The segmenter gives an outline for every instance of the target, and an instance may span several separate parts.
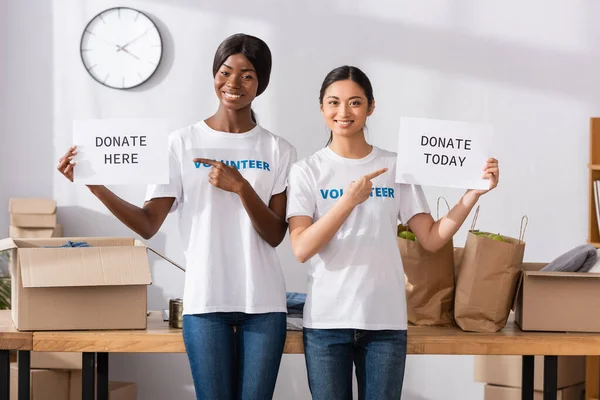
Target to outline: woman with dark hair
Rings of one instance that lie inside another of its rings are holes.
[[[243,34],[236,34],[226,39],[217,49],[213,66],[214,88],[220,103],[217,111],[207,119],[171,133],[169,137],[170,171],[170,184],[148,186],[145,204],[140,208],[121,199],[104,186],[89,186],[90,190],[123,223],[146,239],[151,238],[159,229],[169,212],[179,210],[179,227],[187,266],[183,302],[183,335],[198,399],[272,399],[286,335],[286,296],[283,275],[275,249],[282,241],[286,232],[286,180],[289,168],[296,158],[295,148],[286,141],[258,125],[251,107],[253,99],[265,91],[269,81],[272,61],[269,48],[261,39]],[[71,148],[59,161],[58,170],[72,181],[73,175],[75,148]]]
[[[373,113],[375,105],[372,86],[367,76],[357,67],[344,66],[335,69],[328,74],[322,85],[319,98],[321,111],[331,132],[330,140],[326,147],[292,166],[288,180],[288,200],[287,215],[293,252],[300,262],[310,261],[307,299],[304,308],[304,349],[311,393],[315,400],[352,399],[352,368],[356,367],[359,399],[397,399],[401,397],[406,353],[407,325],[404,272],[396,238],[398,220],[409,226],[425,249],[433,253],[443,247],[458,230],[481,195],[489,190],[468,190],[447,215],[434,222],[421,186],[396,183],[394,177],[396,154],[368,144],[363,131],[367,117]],[[489,191],[497,186],[499,173],[497,160],[489,158],[482,176],[490,180]]]

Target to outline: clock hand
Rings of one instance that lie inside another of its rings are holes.
[[[121,50],[126,53],[135,58],[138,60],[140,60],[140,58],[135,55],[128,50],[121,46],[117,45],[118,49],[117,51],[121,51]]]
[[[109,42],[103,38],[98,36],[94,34],[93,36],[97,37],[98,38],[106,44],[110,46],[117,47],[118,49],[119,45]]]
[[[153,25],[152,27],[143,32],[142,34],[131,40],[125,44],[121,46],[120,45],[120,49],[116,51],[125,50],[125,48],[145,35],[151,30],[155,28]]]

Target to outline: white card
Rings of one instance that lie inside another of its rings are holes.
[[[86,184],[121,185],[132,184],[165,184],[169,182],[168,136],[167,119],[100,119],[98,120],[79,120],[73,121],[73,144],[77,146],[76,165],[74,169],[74,182]]]
[[[492,125],[484,124],[417,118],[401,117],[400,124],[396,171],[396,182],[441,187],[472,189],[489,189],[489,180],[482,178],[484,168],[488,159],[492,156],[491,151],[493,136]]]

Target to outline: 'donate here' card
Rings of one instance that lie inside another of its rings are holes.
[[[166,119],[111,119],[77,120],[73,121],[73,144],[77,146],[76,166],[74,170],[74,182],[86,184],[165,184],[169,182],[168,129]]]

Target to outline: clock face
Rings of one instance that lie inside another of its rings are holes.
[[[130,8],[119,7],[106,10],[99,14],[91,20],[82,34],[80,51],[83,63],[90,75],[97,81],[106,86],[118,89],[127,89],[135,87],[147,81],[154,73],[158,67],[162,56],[162,40],[156,26],[145,14]]]

